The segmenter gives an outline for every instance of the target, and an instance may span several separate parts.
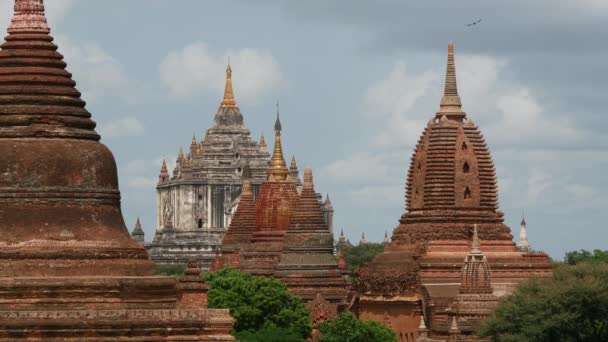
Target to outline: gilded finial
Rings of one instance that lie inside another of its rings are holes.
[[[196,138],[195,133],[193,133],[192,142],[191,140],[191,145],[193,146],[197,144],[197,142]]]
[[[221,104],[221,107],[226,108],[232,108],[237,107],[237,104],[235,100],[234,95],[232,83],[232,70],[230,64],[231,63],[228,63],[226,71],[226,78],[224,96],[223,100]]]
[[[181,146],[179,152],[178,156],[178,160],[182,160],[184,159],[184,155],[182,147]]]
[[[454,51],[454,44],[450,41],[448,45],[448,52],[446,74],[444,94],[441,100],[439,113],[438,111],[437,116],[447,115],[448,119],[455,119],[461,121],[466,115],[462,110],[462,106],[460,97],[458,93],[457,84]]]
[[[289,174],[283,154],[281,140],[281,125],[280,120],[278,102],[277,104],[277,118],[275,124],[275,144],[270,164],[269,173],[275,180],[279,180],[281,181],[286,180]]]

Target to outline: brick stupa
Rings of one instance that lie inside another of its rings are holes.
[[[112,153],[105,145],[101,144],[92,119],[55,45],[45,18],[43,0],[15,0],[15,12],[5,42],[0,47],[0,144],[2,177],[0,184],[0,341],[223,341],[234,340],[229,334],[233,324],[227,310],[211,310],[204,307],[206,289],[189,278],[183,281],[155,276],[154,268],[143,247],[129,235],[121,213],[116,166]]]
[[[233,266],[238,268],[240,256],[240,252],[246,249],[251,243],[255,227],[255,220],[256,210],[250,180],[251,175],[249,165],[245,165],[243,171],[242,190],[240,200],[233,218],[227,231],[224,236],[221,249],[222,255],[215,257],[219,259],[216,266],[223,267]]]
[[[294,180],[290,178],[283,154],[281,140],[281,124],[278,110],[275,125],[275,144],[266,181],[261,186],[256,205],[255,230],[252,236],[252,243],[240,254],[239,267],[243,271],[260,276],[271,276],[283,250],[284,238],[299,197]]]
[[[513,243],[510,229],[503,223],[503,213],[498,210],[498,194],[495,170],[489,150],[479,129],[463,111],[457,89],[453,44],[449,44],[445,90],[438,113],[428,123],[414,151],[407,179],[406,212],[401,218],[385,251],[368,264],[358,270],[359,302],[358,310],[361,318],[377,320],[392,328],[398,335],[411,340],[417,335],[421,310],[428,310],[429,330],[445,331],[449,324],[448,309],[459,291],[461,268],[469,249],[474,225],[478,224],[481,247],[493,272],[494,295],[505,295],[520,281],[533,276],[548,277],[552,275],[551,265],[546,255],[520,252]]]
[[[337,260],[333,254],[333,237],[324,219],[320,204],[314,190],[312,170],[307,167],[304,172],[304,179],[302,191],[285,236],[284,249],[274,273],[275,278],[282,280],[287,284],[289,291],[299,296],[306,302],[312,302],[319,294],[324,299],[335,305],[346,305],[348,290]]]

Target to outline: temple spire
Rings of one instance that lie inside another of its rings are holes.
[[[230,64],[227,65],[226,74],[226,78],[224,95],[223,100],[221,104],[221,107],[226,108],[232,108],[237,107],[237,104],[235,100],[234,95],[232,83],[232,70]]]
[[[472,243],[472,247],[471,254],[481,254],[480,244],[478,236],[478,231],[477,224],[474,224],[473,239]]]
[[[460,97],[458,93],[457,84],[454,51],[454,46],[452,42],[449,42],[448,47],[448,51],[446,75],[444,94],[441,100],[439,112],[437,114],[438,117],[443,117],[444,115],[449,119],[460,121],[467,115],[462,110],[462,106]]]
[[[283,154],[281,140],[281,131],[282,127],[280,121],[279,106],[277,102],[277,116],[275,124],[275,144],[270,164],[269,173],[269,177],[272,176],[274,180],[278,180],[282,181],[287,179],[289,172],[286,165]]]
[[[522,213],[522,220],[520,226],[519,240],[518,245],[520,249],[527,252],[530,251],[530,247],[527,236],[527,225],[525,219],[525,218]]]
[[[45,8],[42,0],[15,0],[14,11],[14,15],[9,26],[8,31],[10,34],[19,33],[43,33],[48,34],[50,31],[45,15]]]

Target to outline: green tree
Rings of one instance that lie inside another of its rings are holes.
[[[160,265],[156,264],[158,265],[155,265],[156,271],[161,275],[165,276],[176,277],[183,276],[185,271],[185,266],[183,265],[172,265],[168,264]]]
[[[244,331],[233,334],[239,342],[274,342],[297,341],[301,341],[304,339],[300,334],[289,329],[279,328],[271,324],[263,326],[261,330],[255,331]]]
[[[281,333],[286,334],[287,330],[292,336],[299,336],[299,340],[303,340],[311,334],[312,326],[308,311],[300,297],[289,293],[285,284],[275,279],[263,277],[255,277],[251,275],[234,269],[228,268],[205,274],[206,281],[210,288],[208,295],[209,308],[228,308],[235,321],[234,331],[236,335],[247,330],[248,334],[243,335],[243,340],[254,341],[255,335],[268,336],[273,333]],[[261,338],[260,341],[270,340]]]
[[[368,243],[345,247],[342,251],[343,251],[345,258],[350,270],[353,271],[359,267],[362,263],[371,261],[376,255],[383,252],[385,245],[382,243],[372,243],[368,242]]]
[[[567,252],[565,256],[564,260],[567,264],[574,265],[582,263],[596,263],[594,264],[603,263],[608,263],[608,250],[604,251],[597,249],[592,252],[585,250]]]
[[[393,331],[381,324],[373,321],[359,320],[350,312],[346,312],[341,314],[333,320],[319,324],[320,338],[320,342],[396,342],[397,338]]]
[[[485,321],[480,330],[480,336],[488,337],[497,342],[519,342],[523,341],[538,342],[549,342],[558,341],[563,342],[608,341],[608,265],[600,264],[582,264],[574,266],[562,264],[555,267],[553,279],[532,279],[519,285],[513,294],[502,299],[493,315]]]

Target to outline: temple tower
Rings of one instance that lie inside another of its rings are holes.
[[[224,96],[215,115],[214,126],[206,131],[203,141],[198,142],[195,134],[191,140],[187,155],[180,147],[172,177],[170,177],[164,160],[161,170],[157,187],[157,221],[155,239],[145,246],[154,262],[160,264],[185,264],[192,258],[199,260],[203,269],[208,270],[214,257],[214,251],[221,246],[223,235],[233,219],[241,194],[241,181],[245,164],[249,165],[250,173],[249,184],[255,201],[269,165],[269,156],[264,147],[265,143],[263,137],[259,144],[251,138],[250,132],[244,125],[244,120],[234,95],[232,67],[228,65],[226,73]]]
[[[284,248],[274,274],[275,278],[282,280],[288,285],[289,291],[302,297],[307,303],[319,296],[335,305],[346,304],[348,294],[347,285],[344,281],[336,259],[333,253],[333,237],[323,217],[322,211],[314,190],[312,170],[308,167],[304,172],[304,178],[303,189],[291,218],[285,237]]]
[[[520,253],[514,244],[510,229],[503,223],[503,213],[498,210],[498,190],[494,164],[487,145],[479,129],[463,110],[457,87],[454,46],[449,43],[445,87],[438,111],[428,123],[413,153],[407,178],[406,209],[393,233],[391,242],[380,255],[359,270],[357,282],[360,286],[359,317],[377,320],[391,326],[399,334],[409,336],[418,334],[420,311],[427,307],[427,327],[430,332],[444,329],[449,324],[448,308],[458,293],[462,264],[468,253],[474,225],[478,225],[482,248],[493,271],[493,294],[500,296],[510,292],[517,283],[532,276],[548,277],[552,275],[551,265],[545,254]],[[387,318],[384,312],[390,312]]]
[[[275,143],[266,181],[262,184],[256,205],[255,228],[250,245],[241,253],[240,268],[245,271],[257,275],[269,276],[273,274],[274,268],[278,262],[283,249],[284,237],[286,233],[297,202],[299,197],[296,185],[289,175],[289,171],[284,160],[281,139],[282,127],[277,105],[277,116],[275,124]]]
[[[145,239],[145,234],[143,230],[140,222],[140,218],[138,217],[135,225],[133,230],[131,234],[134,239],[138,242],[142,244],[144,243]]]
[[[211,335],[216,340],[231,341],[232,320],[226,310],[209,310],[203,305],[186,309],[182,290],[175,279],[155,276],[154,268],[142,245],[131,237],[122,218],[115,160],[110,150],[101,143],[93,121],[57,47],[53,42],[45,16],[43,0],[16,0],[13,17],[5,41],[0,47],[0,145],[2,174],[0,181],[0,341],[83,341],[171,340],[208,341]],[[190,293],[200,298],[206,295],[203,287]]]

